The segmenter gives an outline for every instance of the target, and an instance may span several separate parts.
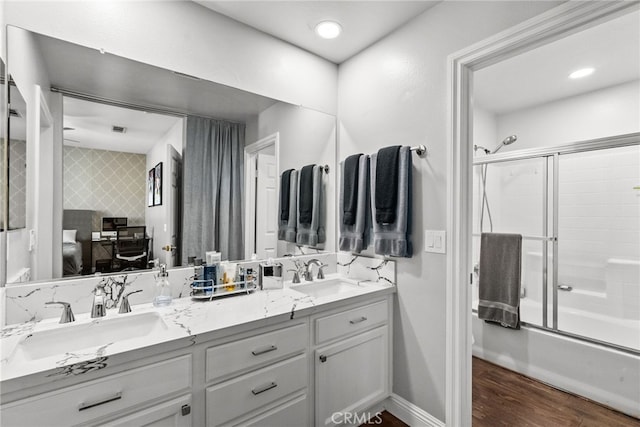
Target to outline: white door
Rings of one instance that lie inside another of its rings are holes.
[[[180,264],[180,260],[179,248],[181,242],[179,241],[181,220],[181,194],[182,160],[181,156],[172,145],[167,145],[167,171],[166,176],[168,177],[170,185],[167,190],[167,198],[166,211],[167,215],[165,227],[167,232],[163,235],[169,240],[166,242],[161,242],[166,249],[168,245],[170,250],[166,255],[166,261],[167,267],[172,267]]]
[[[277,171],[275,155],[258,153],[257,157],[256,178],[256,217],[255,230],[256,246],[255,251],[259,259],[263,259],[272,257],[276,257],[277,247],[277,213],[278,208],[277,197],[277,179],[278,175]]]

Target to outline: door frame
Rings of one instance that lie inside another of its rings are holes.
[[[256,214],[255,209],[251,209],[254,205],[256,191],[255,182],[255,177],[257,154],[264,149],[274,145],[275,150],[276,168],[278,175],[280,170],[279,157],[279,131],[272,134],[246,146],[244,150],[244,173],[245,177],[244,184],[245,189],[244,196],[244,241],[245,259],[250,259],[252,254],[251,248],[255,239],[255,228],[251,226],[255,221]],[[279,185],[277,189],[276,197],[279,201]]]
[[[498,34],[450,55],[448,59],[448,69],[449,129],[447,137],[447,230],[447,246],[453,249],[447,254],[446,297],[446,365],[445,418],[447,426],[471,425],[472,415],[472,402],[471,389],[472,383],[471,360],[472,356],[471,311],[471,293],[469,283],[471,270],[472,226],[472,159],[473,127],[472,86],[473,72],[527,51],[635,10],[639,10],[639,2],[567,2]]]

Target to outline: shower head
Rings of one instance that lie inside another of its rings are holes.
[[[510,135],[503,140],[490,154],[493,154],[500,150],[503,146],[509,145],[517,141],[517,135]]]

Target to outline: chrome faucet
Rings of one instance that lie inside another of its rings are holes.
[[[131,308],[130,304],[128,300],[128,297],[133,294],[138,293],[143,291],[144,290],[140,289],[128,293],[123,296],[120,305],[119,312],[117,313],[127,313],[131,312]]]
[[[60,301],[53,301],[49,302],[46,302],[45,305],[58,304],[63,306],[63,309],[62,314],[59,323],[63,324],[65,323],[69,323],[75,321],[75,318],[73,313],[71,309],[71,305],[69,303]]]
[[[304,277],[306,281],[313,281],[312,269],[311,266],[315,264],[318,268],[318,272],[317,277],[319,279],[324,279],[324,274],[322,269],[327,265],[322,263],[319,260],[315,259],[310,259],[306,265],[306,268],[304,273]]]
[[[93,301],[91,312],[91,318],[104,317],[106,314],[106,302],[104,292],[104,284],[99,284],[94,288],[95,295]]]

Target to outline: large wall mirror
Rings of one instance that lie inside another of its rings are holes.
[[[336,121],[334,116],[121,57],[10,26],[7,30],[7,66],[25,99],[25,113],[36,112],[25,123],[24,139],[26,156],[24,225],[9,236],[6,283],[55,279],[149,267],[148,261],[155,258],[172,266],[187,265],[191,257],[204,258],[204,250],[219,250],[225,259],[238,260],[255,253],[260,258],[335,249],[335,195]],[[316,248],[306,248],[280,242],[271,249],[255,246],[257,239],[245,239],[245,234],[260,235],[263,230],[256,229],[255,212],[265,212],[256,202],[272,207],[275,222],[277,205],[277,180],[282,170],[299,169],[308,164],[328,165],[329,172],[323,178],[326,198],[326,243]],[[252,161],[270,161],[270,179],[276,179],[275,192],[269,192],[273,200],[262,201],[262,197],[245,198],[245,152],[249,149]],[[201,155],[188,157],[194,134],[209,134]],[[187,223],[203,224],[199,234],[218,233],[211,243],[197,241]],[[118,239],[139,241],[145,249],[125,253]],[[234,197],[221,195],[216,185],[225,180],[237,189]],[[202,213],[189,220],[198,203],[213,206],[212,214]],[[220,135],[232,134],[232,149],[220,148],[229,141],[218,141]],[[232,150],[231,158],[216,152]],[[232,198],[222,207],[218,199]],[[9,205],[9,218],[14,214],[14,206]],[[17,136],[11,128],[10,140]],[[142,252],[147,252],[143,258],[135,259]]]

